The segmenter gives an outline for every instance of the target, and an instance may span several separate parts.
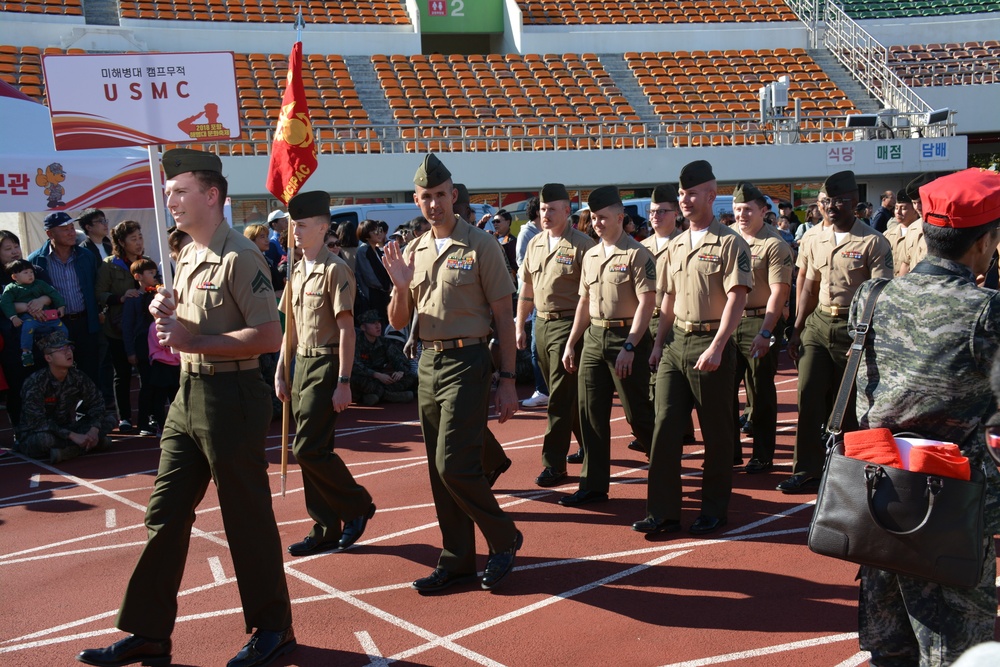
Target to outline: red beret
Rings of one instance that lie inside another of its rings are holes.
[[[1000,173],[978,168],[972,168],[942,177],[920,187],[919,192],[923,207],[923,219],[926,224],[940,227],[969,228],[980,226],[1000,219]]]

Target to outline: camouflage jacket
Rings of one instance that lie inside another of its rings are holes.
[[[82,432],[80,427],[85,425],[87,431],[91,426],[106,431],[102,422],[105,415],[104,400],[95,383],[84,372],[71,367],[65,380],[60,382],[45,368],[31,375],[25,382],[22,389],[23,407],[18,433],[18,438],[41,432],[49,432],[61,438],[67,438],[71,432]]]
[[[857,376],[857,411],[860,428],[889,428],[893,433],[912,432],[927,438],[958,443],[972,466],[985,470],[988,480],[986,525],[992,532],[1000,528],[1000,474],[986,451],[983,426],[996,406],[988,381],[993,358],[1000,345],[1000,292],[979,288],[969,267],[930,255],[906,275],[892,280],[882,292],[876,305],[862,363]],[[873,281],[867,281],[852,301],[849,323],[853,329],[862,314]]]
[[[399,371],[409,374],[412,370],[410,362],[397,347],[389,343],[382,337],[377,338],[371,343],[363,333],[357,336],[355,347],[355,361],[352,374],[359,377],[370,377],[377,372],[391,373]]]

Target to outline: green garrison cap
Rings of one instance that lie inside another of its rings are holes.
[[[289,215],[292,219],[299,220],[316,216],[324,216],[329,217],[330,211],[330,195],[324,191],[311,191],[303,193],[299,193],[290,200],[288,204],[288,209]]]
[[[653,191],[651,197],[651,203],[656,204],[662,204],[667,203],[674,204],[678,204],[678,196],[676,188],[672,185],[668,184],[664,184],[656,187]]]
[[[360,314],[357,319],[357,324],[362,324],[375,323],[380,321],[377,311],[373,309],[369,309]]]
[[[909,182],[904,188],[911,202],[919,199],[919,188],[926,185],[949,172],[927,172],[919,175]]]
[[[180,148],[166,151],[162,157],[163,169],[168,179],[172,179],[181,173],[196,171],[212,171],[222,173],[222,161],[217,155],[207,152],[189,149]]]
[[[751,183],[742,181],[737,184],[733,197],[733,203],[744,203],[764,199],[764,194]]]
[[[845,170],[834,174],[828,177],[823,184],[821,191],[831,197],[857,193],[858,189],[854,172],[849,170]]]
[[[549,203],[557,201],[569,200],[570,196],[565,186],[560,183],[550,183],[543,186],[539,194],[539,201],[542,203]]]
[[[40,338],[38,342],[39,348],[46,354],[64,347],[73,345],[68,336],[64,331],[55,331]]]
[[[455,202],[455,206],[467,205],[471,203],[471,199],[470,194],[465,184],[455,183],[454,188],[458,191],[457,198]]]
[[[679,181],[681,189],[687,189],[716,179],[711,164],[704,160],[698,160],[690,163],[683,167],[680,173]]]
[[[415,173],[414,180],[415,185],[426,188],[433,188],[443,183],[451,178],[451,173],[434,154],[428,154],[424,159],[422,163]]]
[[[609,206],[623,204],[617,186],[603,186],[592,191],[588,198],[588,205],[591,211],[594,212],[601,210]]]
[[[908,188],[904,188],[899,190],[896,194],[896,199],[897,203],[912,203],[912,197],[909,193]]]

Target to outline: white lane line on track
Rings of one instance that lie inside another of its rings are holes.
[[[870,653],[866,651],[860,651],[853,656],[835,666],[836,667],[858,667],[870,659]]]
[[[55,558],[71,556],[115,549],[119,549],[145,545],[146,542],[145,537],[142,541],[100,546],[92,548],[67,551],[49,554],[38,555],[16,559],[7,559],[0,561],[0,566],[4,566],[27,562],[32,562],[52,559]]]
[[[36,496],[43,493],[49,493],[78,487],[80,484],[65,484],[65,485],[43,489],[28,493],[0,497],[0,502],[8,502],[14,500],[31,496]],[[115,480],[128,478],[134,476],[155,473],[156,469],[148,471],[142,471],[93,480],[93,483],[97,484]],[[24,457],[23,456],[22,462],[26,464],[36,464],[40,462]],[[54,468],[51,469],[59,472],[60,476],[64,476],[61,472]],[[139,488],[151,488],[151,484],[150,486]],[[16,453],[15,456],[21,456]]]
[[[35,504],[87,498],[104,495],[103,494],[91,492],[71,495],[54,495],[47,497],[0,504],[0,509],[11,507],[27,506]],[[144,486],[120,490],[117,492],[121,493],[139,491],[147,491],[152,487],[148,486]],[[46,489],[40,493],[50,493],[61,489]],[[75,485],[69,485],[63,488],[69,489],[77,487]],[[23,494],[26,495],[38,495],[37,494]]]
[[[212,556],[207,559],[215,583],[219,583],[227,581],[227,578],[220,559],[218,556]]]
[[[106,531],[86,535],[68,539],[61,541],[6,554],[0,555],[0,566],[7,559],[71,544],[84,541],[108,536],[125,531],[144,527],[143,523],[134,525],[121,527]]]
[[[783,644],[699,659],[669,664],[663,667],[700,667],[753,658],[806,648],[857,639],[859,635],[855,632],[832,635]]]
[[[109,529],[114,529],[117,525],[116,511],[114,508],[105,510],[105,527]]]
[[[450,642],[474,634],[483,630],[490,629],[501,623],[515,619],[551,605],[632,575],[688,553],[686,550],[660,556],[646,563],[631,567],[623,571],[610,575],[556,595],[550,596],[534,603],[508,613],[458,631],[450,634],[437,641],[431,641],[423,645],[412,648],[390,656],[388,660],[394,661],[407,659],[442,645],[443,642]]]
[[[370,660],[369,665],[384,665],[388,664],[369,633],[366,631],[358,631],[354,633],[362,649]]]

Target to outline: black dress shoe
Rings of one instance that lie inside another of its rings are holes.
[[[154,667],[165,666],[171,664],[171,639],[153,640],[131,635],[105,648],[99,649],[86,649],[76,656],[77,661],[90,665],[95,665],[101,667],[113,667],[138,663]]]
[[[626,447],[630,450],[640,452],[645,454],[649,454],[649,450],[637,439],[633,439]]]
[[[512,463],[511,459],[506,459],[507,460],[497,468],[488,474],[486,476],[490,486],[492,488],[500,476],[507,471],[511,467]]]
[[[292,651],[297,647],[293,629],[290,625],[289,627],[282,631],[270,631],[258,629],[251,637],[249,641],[239,652],[236,656],[227,663],[227,667],[259,667],[269,664],[275,659]]]
[[[584,459],[584,452],[582,448],[580,448],[574,453],[567,456],[566,459],[567,463],[578,464],[583,463]]]
[[[604,502],[608,500],[608,494],[594,491],[584,490],[579,490],[574,493],[559,499],[558,504],[565,506],[577,506],[591,503]]]
[[[725,518],[718,518],[705,515],[700,515],[688,530],[692,535],[700,535],[712,532],[726,525],[728,520]]]
[[[773,469],[774,465],[772,461],[762,461],[756,458],[752,458],[745,467],[745,472],[749,474],[758,474],[768,472]]]
[[[753,428],[752,421],[747,420],[744,415],[740,420],[741,424],[740,429],[741,432],[748,435],[753,435]]]
[[[481,582],[481,586],[483,590],[491,590],[499,584],[512,569],[516,554],[523,544],[523,535],[520,531],[516,531],[516,536],[514,544],[507,550],[490,555],[487,562]]]
[[[681,529],[681,523],[677,520],[666,520],[658,522],[651,517],[633,523],[632,530],[649,535],[661,533],[667,533],[676,532]]]
[[[374,516],[377,507],[372,503],[366,512],[345,524],[339,542],[339,549],[347,549],[357,541],[364,533],[368,521]]]
[[[332,551],[337,549],[341,546],[338,541],[320,541],[312,536],[308,536],[301,541],[291,545],[286,549],[292,556],[299,557]]]
[[[468,574],[452,573],[440,567],[438,567],[429,575],[412,582],[411,587],[421,593],[434,593],[445,589],[453,585],[473,582],[476,578],[476,573]]]
[[[535,484],[541,487],[552,487],[557,485],[563,480],[567,478],[567,471],[556,471],[550,467],[546,467],[536,479]]]
[[[801,494],[813,492],[821,480],[809,473],[797,473],[779,484],[776,489],[786,494]]]

